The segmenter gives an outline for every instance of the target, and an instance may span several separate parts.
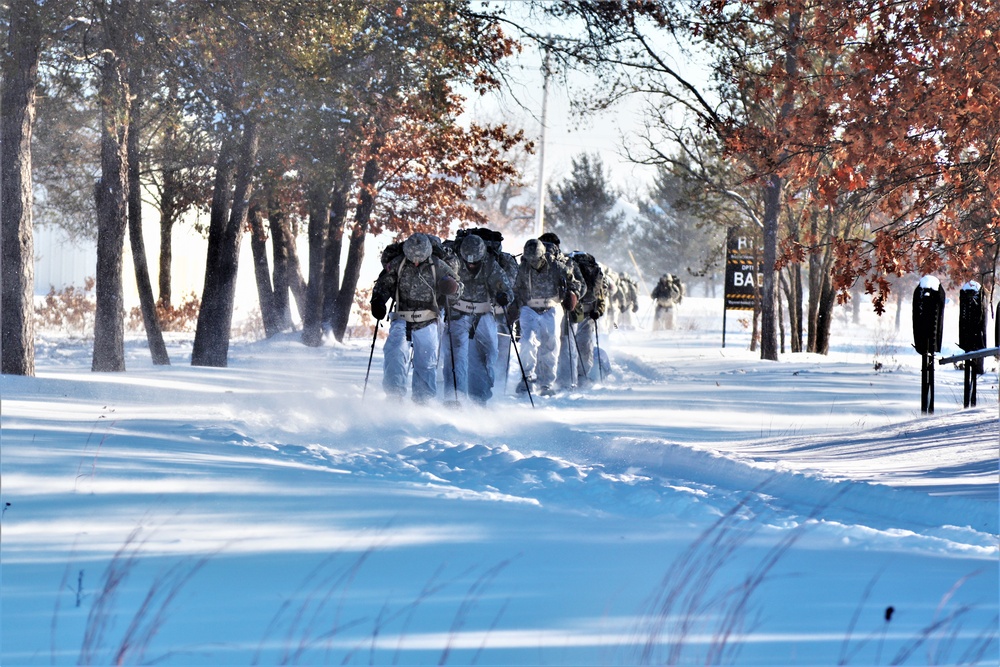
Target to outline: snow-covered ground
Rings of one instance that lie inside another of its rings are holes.
[[[312,349],[290,337],[264,342],[233,342],[228,369],[190,367],[191,337],[171,338],[172,367],[153,367],[142,339],[129,342],[126,374],[91,374],[88,343],[43,337],[37,348],[37,378],[2,376],[2,479],[2,664],[471,664],[610,665],[658,663],[759,665],[998,664],[998,593],[998,394],[996,361],[988,358],[975,409],[962,409],[963,372],[949,365],[937,368],[935,414],[920,414],[920,357],[910,348],[908,317],[896,333],[891,319],[854,324],[840,312],[831,355],[784,354],[779,362],[762,362],[731,311],[726,348],[721,347],[721,302],[687,297],[673,332],[617,331],[600,337],[614,370],[598,387],[529,402],[511,391],[484,409],[469,405],[460,410],[388,400],[380,390],[380,350],[362,401],[370,339]],[[950,320],[945,355],[956,353],[957,330]]]

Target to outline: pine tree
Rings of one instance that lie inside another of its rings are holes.
[[[545,225],[546,230],[556,233],[560,238],[564,250],[578,249],[591,252],[602,262],[610,261],[610,257],[605,256],[619,240],[624,224],[625,214],[614,210],[619,195],[610,183],[606,168],[598,155],[582,154],[572,160],[571,175],[555,187],[549,185]]]

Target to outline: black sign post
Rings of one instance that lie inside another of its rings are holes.
[[[945,292],[938,279],[934,276],[924,275],[914,290],[912,318],[914,341],[914,348],[922,357],[921,394],[921,413],[934,413],[934,356],[942,350],[943,328],[943,317],[945,302]]]
[[[727,242],[722,347],[725,348],[726,324],[726,310],[755,310],[759,300],[759,286],[762,278],[761,267],[752,237],[739,228],[729,228]]]

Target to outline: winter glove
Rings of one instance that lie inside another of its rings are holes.
[[[576,308],[578,301],[578,296],[573,292],[568,292],[562,303],[566,311],[572,311]]]
[[[507,294],[503,292],[496,293],[496,302],[499,306],[504,307],[508,306],[509,300]]]
[[[597,320],[601,317],[601,314],[596,308],[589,312],[590,319]]]
[[[637,302],[633,304],[632,308],[632,312],[634,313],[638,311],[638,304]]]
[[[438,293],[445,295],[455,295],[459,290],[459,284],[455,279],[450,276],[443,276],[438,282]]]
[[[606,311],[606,302],[602,299],[597,299],[594,304],[594,308],[591,313],[591,317],[595,320],[602,316]]]
[[[387,309],[385,303],[381,302],[373,301],[371,304],[371,312],[373,316],[376,320],[381,320],[385,318],[387,314]]]

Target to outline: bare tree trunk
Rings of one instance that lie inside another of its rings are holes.
[[[14,2],[10,6],[7,52],[4,56],[0,98],[3,112],[0,121],[0,244],[2,283],[0,302],[2,373],[29,376],[35,375],[33,294],[34,290],[32,215],[31,137],[35,114],[36,88],[43,33],[38,6],[32,2]]]
[[[158,260],[159,271],[158,276],[158,304],[166,308],[171,307],[172,301],[172,233],[175,222],[171,217],[169,213],[161,209],[161,214],[159,227],[160,231],[160,244]]]
[[[96,305],[92,370],[98,372],[119,372],[125,370],[124,351],[124,311],[122,278],[123,264],[122,260],[127,222],[128,194],[129,190],[127,148],[129,128],[128,115],[129,111],[128,94],[124,73],[124,62],[110,49],[105,49],[100,74],[100,94],[102,118],[101,159],[102,174],[95,191],[98,231],[95,295]],[[114,30],[116,26],[105,26],[105,30]]]
[[[138,128],[141,103],[137,83],[131,87],[132,99],[130,106],[130,125],[133,130],[128,133],[127,146],[128,172],[129,185],[128,192],[128,228],[137,288],[148,343],[154,365],[169,365],[170,363],[155,305],[142,231],[140,176],[139,135]],[[135,83],[138,77],[133,75],[132,79]]]
[[[824,355],[829,354],[830,336],[832,321],[833,310],[836,304],[836,292],[828,275],[824,277],[820,295],[817,318],[816,345],[815,353]]]
[[[778,221],[781,194],[783,188],[782,179],[773,174],[768,177],[764,190],[763,251],[761,297],[761,345],[760,349],[761,359],[777,361],[778,357],[778,343],[776,321],[776,272]]]
[[[288,300],[288,291],[294,298],[299,313],[304,312],[307,288],[305,280],[302,275],[296,247],[296,234],[287,217],[273,206],[268,218],[274,240],[275,263],[275,287],[280,283],[285,285],[281,298],[285,301],[282,310],[287,318],[286,328],[292,326]],[[277,258],[280,256],[282,260],[280,264],[282,276],[278,277],[279,266]]]
[[[231,209],[227,221],[223,218],[216,219],[215,210],[211,223],[205,284],[192,353],[192,365],[203,366],[225,367],[228,362],[228,352],[233,313],[240,244],[247,218],[252,185],[253,170],[255,165],[259,140],[259,129],[254,121],[247,119],[244,126],[242,144],[239,151]]]
[[[349,243],[347,260],[345,265],[343,282],[335,304],[331,325],[333,334],[337,340],[342,342],[350,316],[355,293],[360,276],[361,266],[364,256],[364,244],[368,231],[371,215],[374,208],[374,193],[379,174],[378,154],[381,147],[381,141],[377,139],[372,148],[371,156],[366,163],[362,178],[359,200],[355,213],[355,219]]]
[[[767,360],[778,360],[777,338],[775,329],[776,271],[778,236],[778,221],[780,214],[781,199],[784,186],[783,179],[773,172],[767,178],[764,187],[763,277],[761,315],[761,358]],[[801,14],[793,13],[789,16],[788,33],[788,44],[784,59],[785,76],[788,81],[795,79],[798,69],[798,50],[801,38],[799,32]],[[783,129],[783,125],[791,114],[793,104],[791,100],[782,103],[776,123],[779,132]],[[784,160],[784,155],[780,155],[778,162]]]
[[[798,353],[803,351],[803,325],[802,321],[803,313],[802,274],[801,265],[797,264],[787,266],[787,278],[782,276],[781,283],[786,295],[789,318],[790,338],[791,353]]]
[[[273,306],[279,331],[292,327],[289,299],[289,267],[288,246],[289,242],[287,238],[290,234],[282,213],[272,201],[269,205],[268,220],[271,234],[273,262]]]
[[[330,186],[324,181],[318,183],[314,182],[309,191],[308,241],[309,245],[309,266],[305,310],[301,313],[303,321],[302,343],[314,347],[322,344],[322,324],[324,272],[326,237],[329,224],[330,206]]]
[[[163,182],[160,200],[160,239],[159,258],[158,301],[161,306],[166,307],[172,306],[172,235],[179,213],[177,203],[180,185],[178,181],[177,172],[172,169],[166,169],[163,175]],[[166,144],[172,143],[175,133],[171,122],[167,129]]]
[[[340,291],[340,275],[344,228],[347,212],[346,185],[335,188],[332,196],[325,251],[324,274],[323,320],[325,328],[332,330],[333,314],[336,307],[336,301]]]
[[[266,337],[271,338],[281,330],[279,317],[275,309],[274,291],[272,287],[266,252],[267,235],[263,223],[263,216],[259,206],[255,204],[250,207],[248,215],[250,230],[250,238],[255,278],[262,317]]]
[[[780,352],[784,354],[786,350],[786,334],[784,313],[784,309],[782,301],[782,290],[776,287],[777,310],[779,337]],[[781,272],[777,271],[782,286],[787,290],[787,282]]]

